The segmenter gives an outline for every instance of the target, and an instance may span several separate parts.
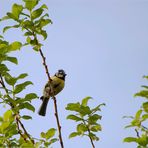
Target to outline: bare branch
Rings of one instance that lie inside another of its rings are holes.
[[[60,143],[62,148],[64,148],[63,140],[62,140],[61,127],[59,120],[57,107],[56,98],[57,97],[53,97],[54,103],[55,114],[57,122],[59,135]]]
[[[54,91],[52,86],[50,82],[49,85],[50,83],[50,86],[52,97],[54,101],[55,116],[56,118],[58,128],[59,136],[59,137],[61,148],[64,148],[63,140],[62,139],[61,126],[59,121],[58,112],[56,100],[56,97],[54,95]],[[48,72],[48,67],[46,63],[46,59],[41,49],[39,51],[43,61],[43,65],[45,68],[46,73],[48,78],[48,81],[51,82],[52,80],[50,77],[49,70]]]

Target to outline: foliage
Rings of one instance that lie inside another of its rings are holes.
[[[125,127],[127,128],[134,128],[136,132],[136,137],[128,137],[124,138],[124,142],[133,142],[137,143],[138,146],[136,147],[141,148],[147,148],[148,146],[148,127],[146,127],[146,125],[148,121],[148,86],[142,86],[144,89],[139,92],[135,94],[135,97],[142,97],[147,100],[146,101],[142,103],[141,108],[136,112],[135,116],[131,116],[128,118],[130,118],[133,120],[129,123],[131,124]],[[145,78],[148,78],[148,76],[145,76]]]
[[[8,26],[4,27],[3,32],[5,32],[10,29],[13,28],[21,28],[24,32],[24,36],[26,36],[26,43],[23,45],[28,45],[28,44],[32,45],[34,50],[38,52],[42,45],[38,40],[37,37],[41,35],[45,40],[47,38],[47,34],[45,30],[44,29],[45,25],[52,24],[51,18],[50,20],[49,17],[48,13],[45,13],[45,9],[46,10],[49,8],[44,4],[42,5],[38,8],[36,8],[39,2],[39,0],[31,0],[33,1],[27,0],[23,0],[24,4],[24,5],[17,4],[15,3],[13,4],[11,12],[8,12],[7,15],[2,18],[1,21],[7,20],[11,20],[15,21],[15,24],[11,26]]]
[[[0,117],[0,147],[40,147],[42,146],[47,147],[58,140],[57,138],[52,138],[55,134],[56,130],[52,128],[45,132],[41,132],[41,139],[37,139],[30,135],[27,131],[21,120],[29,120],[33,118],[29,114],[22,114],[22,110],[26,109],[26,110],[34,112],[36,108],[31,104],[32,100],[39,97],[34,93],[24,94],[24,90],[30,85],[34,85],[31,81],[27,81],[23,80],[29,75],[27,73],[23,73],[17,76],[12,76],[8,67],[8,61],[14,64],[18,64],[18,61],[16,57],[11,57],[9,53],[14,51],[19,50],[24,46],[30,44],[36,49],[41,46],[37,40],[37,35],[42,35],[46,40],[47,35],[45,30],[42,29],[48,24],[52,22],[48,18],[47,20],[48,14],[43,14],[44,10],[48,7],[44,4],[39,8],[35,9],[40,0],[34,0],[30,1],[26,0],[22,0],[24,1],[24,5],[20,5],[15,3],[13,4],[11,12],[8,12],[6,16],[1,19],[0,21],[8,20],[13,20],[16,24],[12,26],[7,26],[2,30],[4,34],[8,29],[15,28],[20,28],[25,31],[24,35],[27,36],[26,43],[24,44],[18,41],[10,43],[7,40],[6,42],[1,34],[0,37],[0,83],[1,87],[0,94],[0,99],[1,99],[0,103],[8,105],[10,109],[6,111],[2,117]]]
[[[57,138],[53,138],[56,132],[56,129],[52,128],[50,129],[45,133],[46,132],[41,132],[41,138],[43,138],[39,141],[44,144],[45,147],[48,147],[53,143],[59,140]]]
[[[45,61],[45,58],[41,49],[42,45],[39,40],[42,36],[44,40],[48,37],[47,36],[46,30],[43,28],[47,25],[53,23],[46,12],[48,8],[45,4],[39,5],[40,0],[22,0],[24,4],[18,4],[14,3],[10,12],[7,12],[6,16],[0,19],[0,22],[8,20],[13,22],[13,25],[9,26],[5,26],[3,29],[3,33],[6,33],[8,30],[13,28],[22,30],[23,34],[26,38],[26,42],[24,43],[17,41],[10,43],[4,39],[2,35],[0,35],[0,86],[1,84],[0,93],[0,102],[1,104],[9,106],[9,108],[0,119],[0,147],[36,147],[34,148],[43,147],[48,147],[52,144],[59,140],[62,148],[64,147],[63,145],[61,133],[61,128],[58,117],[57,107],[55,107],[55,114],[58,122],[59,138],[55,138],[56,128],[51,128],[45,132],[41,132],[40,139],[35,138],[29,134],[26,128],[22,122],[22,120],[31,120],[32,118],[29,113],[24,115],[22,112],[23,109],[30,111],[35,112],[35,108],[32,104],[32,100],[38,98],[37,94],[33,93],[33,92],[26,94],[24,92],[29,86],[34,84],[30,81],[25,81],[25,78],[29,75],[26,73],[22,73],[16,76],[13,76],[10,71],[7,63],[10,62],[14,64],[18,64],[18,61],[16,57],[11,57],[9,52],[14,52],[21,49],[23,46],[31,45],[35,51],[40,52],[41,56],[43,60],[43,64],[49,79],[50,79],[48,68]],[[67,119],[70,119],[80,123],[77,126],[77,131],[70,134],[70,138],[77,136],[85,136],[89,137],[93,147],[94,147],[93,140],[100,140],[95,133],[102,130],[101,126],[98,122],[98,120],[101,120],[101,116],[96,113],[100,111],[100,107],[106,104],[101,104],[92,109],[87,105],[88,101],[92,97],[85,97],[81,103],[71,103],[67,105],[66,109],[77,113],[76,115],[72,114],[67,117]],[[56,101],[54,98],[55,106],[56,106]]]
[[[93,98],[90,97],[87,97],[83,99],[81,103],[80,102],[74,103],[69,103],[66,108],[66,110],[68,110],[74,112],[74,114],[71,114],[67,116],[67,120],[68,119],[75,121],[77,123],[77,127],[75,132],[72,132],[69,136],[69,138],[72,138],[78,136],[86,136],[90,138],[91,142],[94,141],[98,141],[99,139],[95,133],[102,130],[101,125],[97,122],[103,117],[96,112],[101,111],[100,107],[105,105],[104,103],[102,104],[97,105],[95,108],[89,109],[91,108],[87,105],[89,100]]]

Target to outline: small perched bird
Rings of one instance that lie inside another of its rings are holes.
[[[60,69],[56,74],[55,72],[55,75],[51,77],[51,79],[52,81],[47,83],[44,88],[43,92],[43,96],[40,98],[42,101],[42,103],[38,112],[39,115],[44,116],[46,115],[46,110],[48,102],[51,96],[52,98],[52,95],[55,96],[60,92],[63,90],[65,83],[65,78],[66,74],[64,70]],[[53,92],[51,92],[51,87],[53,88]]]

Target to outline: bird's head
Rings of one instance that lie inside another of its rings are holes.
[[[63,69],[59,69],[61,70],[57,70],[59,71],[55,73],[55,76],[61,79],[65,80],[65,76],[67,75]]]

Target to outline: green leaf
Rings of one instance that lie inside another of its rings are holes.
[[[48,8],[46,4],[44,4],[39,8],[46,9],[48,10]]]
[[[18,64],[18,61],[16,57],[7,57],[7,61],[9,61],[15,64]]]
[[[76,132],[72,132],[69,136],[69,138],[73,138],[77,136],[80,136],[80,133]]]
[[[29,45],[31,41],[31,40],[32,39],[28,36],[26,39],[26,41]]]
[[[148,113],[148,102],[144,102],[146,103],[142,103],[144,104],[142,105],[145,112]]]
[[[8,12],[7,15],[8,17],[6,18],[10,17],[9,18],[14,20],[17,21],[18,21],[17,17],[12,13]]]
[[[35,44],[35,47],[38,43],[39,42],[35,39],[34,39],[30,41],[30,43],[33,47]]]
[[[46,138],[46,133],[42,132],[41,132],[40,136],[42,137],[40,138]]]
[[[27,102],[26,102],[24,103],[23,103],[19,105],[19,109],[25,109],[25,108],[31,111],[35,112],[35,110],[34,106]]]
[[[54,138],[50,140],[49,145],[53,144],[54,143],[60,139]]]
[[[91,110],[91,112],[96,113],[94,112],[101,111],[100,107],[103,106],[105,106],[105,103],[101,103],[103,104],[100,104]]]
[[[36,21],[40,23],[37,25],[41,28],[42,28],[50,23],[51,25],[52,23],[53,22],[49,19],[41,19],[38,21]]]
[[[142,88],[148,89],[148,86],[143,85],[140,87],[144,87]]]
[[[21,74],[17,77],[17,80],[22,79],[23,79],[29,75],[27,73],[23,73]]]
[[[5,130],[9,127],[10,123],[11,122],[3,122],[0,126],[0,132],[1,130],[4,134],[4,130]]]
[[[142,77],[148,79],[148,76],[144,76]]]
[[[148,90],[143,90],[139,92],[134,95],[135,97],[140,96],[138,97],[143,97],[148,98]]]
[[[11,121],[9,128],[8,126],[6,130],[5,131],[7,135],[8,133],[9,137],[19,134],[18,133],[16,123],[12,123]],[[12,147],[12,142],[11,145]],[[10,141],[11,141],[11,140],[10,139]]]
[[[88,120],[90,124],[96,123],[98,120],[101,120],[102,116],[101,116],[97,114],[93,114],[92,116],[89,116]]]
[[[24,36],[33,36],[33,33],[29,31],[25,32]],[[31,41],[31,38],[30,39]]]
[[[32,21],[28,20],[24,21],[21,23],[22,28],[27,28],[31,30],[35,29],[34,28],[34,25]]]
[[[41,16],[43,12],[43,9],[41,8],[39,8],[35,10],[31,13],[31,18],[34,19],[35,19]]]
[[[1,53],[0,54],[4,54],[8,53],[7,47],[8,49],[8,44],[3,42],[1,44],[0,42],[0,47]]]
[[[135,116],[136,119],[139,120],[142,113],[142,110],[138,110]]]
[[[7,26],[3,28],[3,33],[4,33],[8,30],[12,28],[19,28],[21,26],[19,25],[16,25],[12,26]]]
[[[2,21],[10,19],[10,17],[9,16],[5,16],[1,18],[0,21]]]
[[[5,80],[7,83],[8,84],[12,86],[14,86],[17,81],[17,79],[11,76],[11,75],[7,73],[6,75],[5,73]]]
[[[3,28],[3,33],[4,33],[11,28],[13,27],[11,26],[7,26]]]
[[[147,134],[143,134],[142,136],[137,139],[137,143],[142,146],[146,147],[148,144],[148,138]]]
[[[81,121],[82,119],[81,118],[76,116],[77,115],[71,115],[73,114],[69,115],[68,114],[67,119],[69,119],[77,121]]]
[[[92,99],[93,98],[89,96],[85,98],[82,100],[82,101],[81,105],[86,107],[88,102],[88,100]]]
[[[41,48],[41,45],[35,45],[33,48],[34,50],[38,52]]]
[[[24,116],[20,117],[26,120],[32,119],[32,117],[27,115],[22,115]]]
[[[28,142],[29,143],[23,142],[25,143],[22,143],[20,147],[23,148],[34,148],[34,145],[33,144]]]
[[[11,103],[15,108],[16,104],[15,100],[10,97],[11,96],[6,95],[5,97],[6,99],[5,100],[9,105]]]
[[[66,110],[74,111],[79,112],[80,110],[80,103],[79,102],[77,103],[71,103],[67,104]]]
[[[47,38],[47,32],[43,30],[41,30],[41,35],[43,36],[44,40]]]
[[[38,4],[39,0],[23,0],[25,3],[25,8],[26,8],[31,11],[34,7]]]
[[[26,81],[26,82],[19,84],[15,86],[14,93],[17,94],[24,90],[28,85],[32,85],[33,83],[30,81]]]
[[[4,114],[3,119],[5,121],[10,121],[12,118],[12,111],[11,110],[7,110]]]
[[[78,124],[77,127],[77,132],[83,134],[84,134],[84,132],[88,131],[88,128],[85,126],[87,125],[85,125],[81,123],[82,124]]]
[[[19,18],[19,16],[23,9],[23,6],[21,5],[19,5],[15,3],[16,4],[13,4],[12,9],[12,13],[18,20]]]
[[[3,74],[5,74],[8,70],[9,72],[9,70],[5,64],[0,64],[0,73]]]
[[[3,36],[1,34],[0,37],[1,38],[3,39]]]
[[[9,51],[13,51],[20,50],[21,46],[22,48],[22,43],[17,41],[14,42],[9,45]]]
[[[144,114],[143,116],[142,114],[142,121],[146,121],[148,118],[148,114]]]
[[[34,93],[29,93],[31,94],[27,94],[24,99],[26,101],[30,101],[36,98],[38,98],[38,96]]]
[[[99,136],[98,138],[94,133],[90,132],[88,136],[92,138],[93,141],[98,141],[99,140]]]
[[[92,126],[91,126],[90,130],[94,132],[97,132],[102,130],[101,125],[99,123],[98,125]]]
[[[128,143],[132,142],[136,142],[137,144],[137,138],[133,137],[128,137],[124,138],[123,142],[128,142]]]
[[[89,107],[89,106],[84,107],[86,106],[81,106],[79,112],[81,115],[81,116],[90,115],[92,113]]]
[[[34,148],[40,148],[42,144],[41,140],[40,142],[36,142],[34,145]]]
[[[56,131],[56,129],[52,128],[48,130],[46,134],[46,138],[47,140],[51,138],[55,135]]]

